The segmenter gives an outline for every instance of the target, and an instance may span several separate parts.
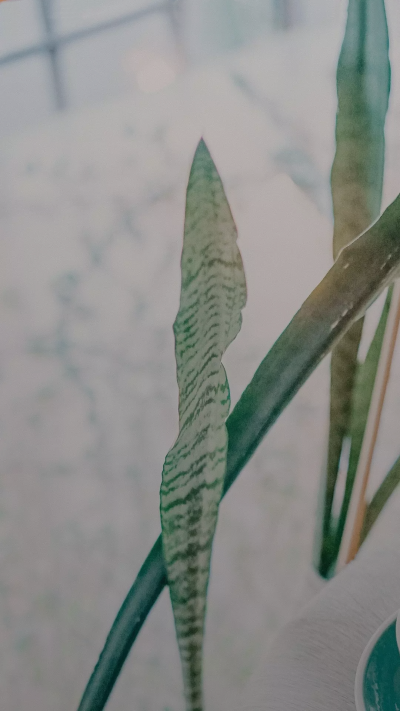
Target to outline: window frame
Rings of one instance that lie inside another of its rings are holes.
[[[66,46],[84,40],[88,37],[128,24],[139,21],[153,14],[166,13],[171,23],[175,38],[178,43],[179,25],[177,17],[177,5],[183,0],[158,0],[147,7],[136,10],[105,21],[90,25],[84,28],[65,33],[60,33],[56,31],[52,10],[52,0],[36,0],[43,26],[44,36],[43,40],[7,54],[0,58],[0,67],[15,62],[37,55],[47,55],[48,61],[50,67],[54,106],[56,110],[62,110],[68,107],[68,99],[66,94],[61,63],[60,50]]]

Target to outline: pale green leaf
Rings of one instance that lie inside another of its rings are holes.
[[[174,326],[179,397],[179,437],[165,460],[161,490],[161,515],[163,548],[181,658],[188,711],[202,711],[202,650],[207,590],[212,546],[226,469],[227,443],[226,419],[229,413],[230,400],[228,383],[221,359],[227,347],[239,332],[241,325],[241,312],[246,300],[246,285],[241,256],[236,243],[237,233],[221,180],[205,144],[201,141],[195,154],[187,191],[184,241],[181,265],[182,279],[180,306]]]

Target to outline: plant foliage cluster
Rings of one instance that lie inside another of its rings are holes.
[[[202,652],[207,590],[212,546],[220,501],[285,407],[326,355],[332,352],[329,444],[319,520],[315,565],[322,577],[334,574],[356,474],[392,298],[391,284],[400,271],[400,195],[380,217],[385,152],[384,129],[390,90],[389,40],[384,0],[349,0],[347,24],[337,71],[338,108],[336,127],[336,151],[331,178],[334,220],[333,249],[335,264],[312,292],[261,363],[233,411],[229,416],[229,388],[221,357],[241,327],[241,311],[246,301],[246,286],[241,258],[236,242],[236,230],[220,177],[204,142],[200,142],[194,158],[187,191],[185,226],[181,266],[182,276],[180,308],[174,325],[179,396],[179,437],[165,460],[161,490],[161,513],[162,533],[145,561],[115,621],[80,704],[79,711],[102,711],[124,662],[146,618],[165,585],[169,586],[182,665],[187,711],[202,711]],[[400,479],[399,458],[367,507],[361,538],[365,538]],[[381,292],[389,286],[381,318],[364,363],[358,357],[365,311]],[[337,517],[333,505],[345,445],[350,447],[345,490]]]

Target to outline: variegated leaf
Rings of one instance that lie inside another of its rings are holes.
[[[236,243],[237,233],[220,178],[205,143],[201,141],[195,154],[188,185],[183,249],[181,265],[182,279],[180,306],[174,326],[179,397],[179,437],[165,460],[161,490],[161,516],[163,549],[182,664],[187,710],[202,711],[202,647],[211,551],[226,469],[227,435],[225,422],[229,412],[230,400],[227,378],[221,360],[225,350],[240,330],[242,309],[246,300],[246,285],[241,257]]]

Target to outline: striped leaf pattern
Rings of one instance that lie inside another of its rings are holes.
[[[181,264],[182,281],[179,311],[174,326],[179,398],[179,437],[165,460],[160,496],[163,550],[182,665],[187,710],[199,711],[203,708],[202,693],[202,648],[212,543],[216,527],[218,508],[222,494],[226,469],[227,441],[226,421],[230,405],[229,387],[221,359],[226,349],[239,332],[241,325],[241,311],[246,301],[246,285],[241,256],[236,243],[237,232],[220,178],[205,143],[201,140],[195,154],[188,184],[183,248]]]

